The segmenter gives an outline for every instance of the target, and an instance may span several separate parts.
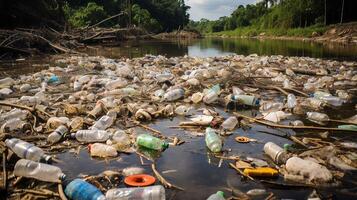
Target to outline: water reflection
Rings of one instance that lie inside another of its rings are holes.
[[[324,44],[305,41],[279,40],[263,39],[265,40],[242,38],[203,38],[205,39],[187,40],[174,40],[166,41],[160,40],[138,41],[130,41],[125,43],[118,47],[101,47],[94,50],[89,50],[89,53],[93,55],[101,55],[114,58],[127,57],[131,58],[143,56],[147,54],[171,56],[182,56],[186,55],[204,57],[228,55],[234,53],[244,55],[254,54],[263,55],[274,55],[295,56],[299,56],[339,60],[357,60],[357,45]]]

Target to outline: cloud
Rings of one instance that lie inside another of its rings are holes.
[[[223,16],[228,16],[236,9],[238,5],[255,4],[255,3],[260,0],[187,0],[185,1],[187,5],[191,6],[191,9],[189,10],[190,16],[191,19],[197,21],[201,19],[202,18],[210,19],[211,20],[215,20]]]

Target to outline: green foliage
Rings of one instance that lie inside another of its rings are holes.
[[[103,7],[104,6],[100,6],[93,2],[89,2],[86,7],[80,7],[79,9],[75,10],[71,9],[68,5],[64,6],[64,9],[65,15],[72,26],[77,27],[82,27],[94,24],[104,19],[108,16]]]
[[[132,7],[132,11],[133,21],[137,26],[142,27],[149,31],[151,31],[158,32],[162,30],[162,28],[161,26],[156,19],[152,18],[152,17],[148,10],[144,9],[141,9],[139,5],[135,4]]]

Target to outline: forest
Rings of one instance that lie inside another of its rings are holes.
[[[25,0],[1,0],[0,5],[0,27],[4,28],[31,27],[50,27],[59,30],[63,29],[84,27],[95,24],[111,16],[118,16],[101,24],[101,26],[108,27],[140,27],[152,32],[172,31],[173,30],[183,28],[189,21],[188,7],[183,0],[92,0],[33,0],[29,1]]]
[[[304,28],[313,26],[316,27],[323,27],[330,24],[343,23],[357,20],[356,18],[355,11],[357,7],[357,1],[353,0],[273,0],[262,0],[254,5],[240,5],[234,10],[230,16],[222,17],[217,20],[210,21],[206,19],[202,19],[196,22],[192,20],[189,24],[188,27],[196,29],[201,32],[208,33],[224,31],[228,31],[250,27],[253,30],[275,29]]]

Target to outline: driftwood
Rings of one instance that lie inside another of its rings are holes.
[[[158,179],[164,186],[168,188],[172,188],[184,191],[184,189],[178,186],[174,185],[170,183],[163,177],[162,176],[156,169],[156,168],[155,164],[152,164],[151,166],[153,171],[155,175]]]

